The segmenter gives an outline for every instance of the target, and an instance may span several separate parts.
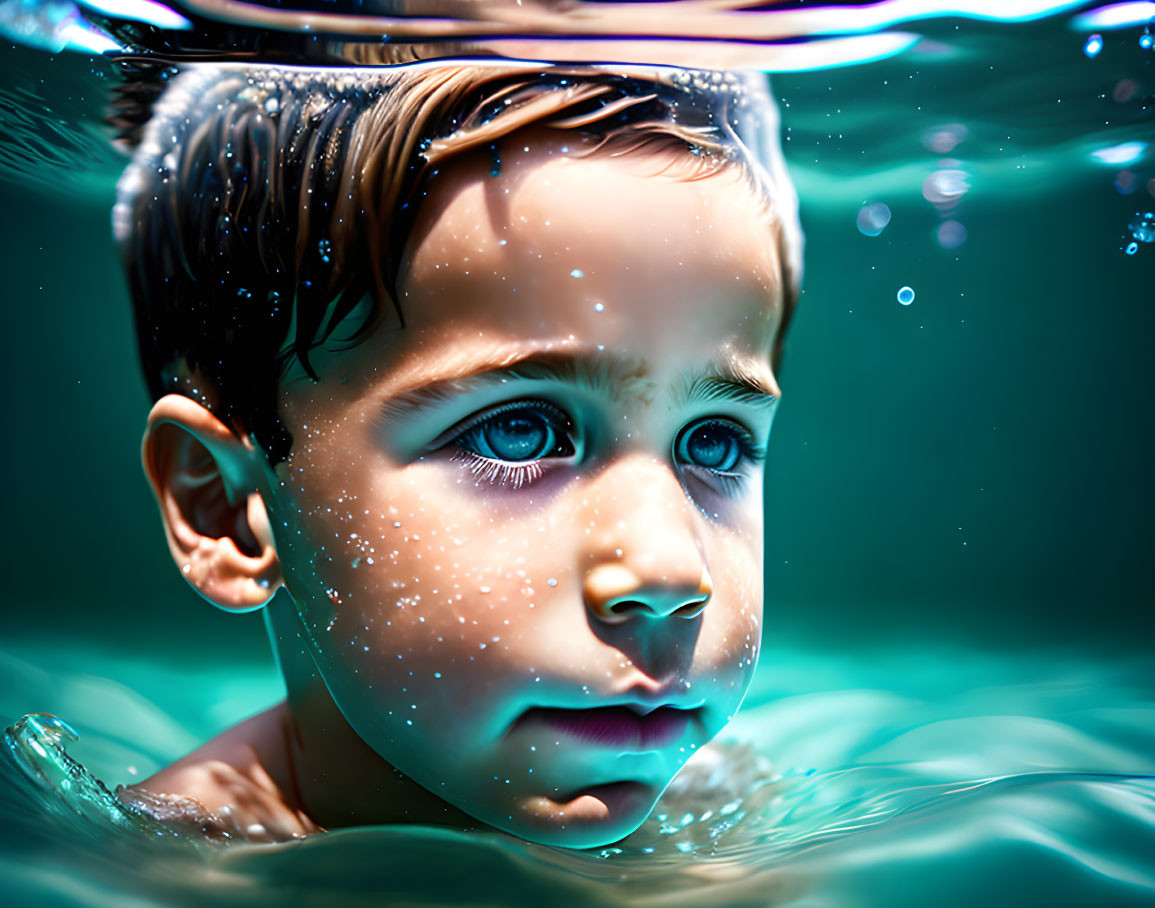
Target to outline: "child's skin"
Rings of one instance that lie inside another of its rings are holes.
[[[261,452],[188,397],[169,395],[155,404],[145,442],[145,464],[160,499],[173,555],[190,582],[215,604],[235,611],[259,607],[282,583],[293,596],[269,607],[290,697],[136,787],[193,798],[260,839],[365,823],[486,823],[535,841],[582,848],[613,842],[637,829],[681,764],[713,737],[736,711],[756,667],[762,607],[762,455],[779,393],[768,356],[780,316],[782,281],[773,215],[734,163],[700,179],[687,179],[688,153],[577,156],[580,136],[536,128],[504,140],[498,176],[489,153],[460,157],[432,181],[402,263],[398,288],[405,324],[390,310],[358,345],[314,355],[321,379],[288,378],[279,409],[294,441],[290,458],[271,469]],[[590,740],[597,714],[576,711],[614,705],[649,714],[641,740]],[[568,709],[586,733],[558,730],[540,708]],[[515,401],[500,414],[466,422]]]

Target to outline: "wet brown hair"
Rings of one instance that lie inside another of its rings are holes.
[[[390,69],[332,70],[205,65],[178,73],[159,97],[146,125],[133,112],[131,92],[126,92],[119,119],[129,142],[140,140],[132,164],[121,181],[113,220],[132,293],[141,363],[153,399],[171,392],[199,395],[196,385],[212,387],[206,401],[233,427],[252,434],[273,464],[287,457],[292,441],[276,410],[277,387],[293,359],[315,378],[308,355],[352,315],[354,341],[368,330],[385,304],[397,308],[397,269],[426,185],[446,161],[531,126],[579,131],[598,140],[594,153],[625,154],[649,148],[676,146],[697,157],[691,174],[706,174],[734,160],[745,165],[753,183],[772,195],[765,171],[759,176],[735,132],[745,95],[739,81],[692,84],[689,77],[651,80],[598,69],[551,68],[513,63],[504,65],[428,64]],[[785,298],[775,357],[796,298],[798,237],[790,206],[780,226]]]

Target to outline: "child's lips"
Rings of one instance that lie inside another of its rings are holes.
[[[623,705],[583,709],[533,708],[524,713],[519,720],[519,725],[545,727],[575,739],[602,746],[643,751],[669,746],[681,737],[699,710],[661,706],[643,714]]]

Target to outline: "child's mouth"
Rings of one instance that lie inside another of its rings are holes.
[[[543,726],[570,737],[593,744],[642,751],[663,748],[673,743],[682,736],[690,722],[697,716],[698,710],[663,706],[642,714],[623,705],[584,709],[532,708],[522,715],[517,724]]]

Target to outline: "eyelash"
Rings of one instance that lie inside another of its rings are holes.
[[[465,465],[478,483],[484,483],[500,487],[508,487],[516,490],[529,483],[536,481],[544,473],[540,460],[514,463],[491,459],[459,447],[451,458]]]
[[[732,498],[740,495],[748,478],[748,471],[742,470],[741,466],[756,466],[764,462],[766,455],[766,446],[755,441],[754,436],[743,426],[729,418],[707,417],[690,422],[679,431],[674,444],[675,461],[677,461],[676,451],[680,440],[696,428],[707,425],[722,425],[732,430],[739,446],[739,469],[727,471],[715,470],[701,465],[689,463],[681,463],[681,468],[706,473],[711,480],[716,482],[722,495]]]
[[[507,461],[478,453],[465,446],[464,439],[501,414],[532,410],[544,417],[554,431],[563,436],[573,448],[573,422],[563,410],[546,400],[520,400],[501,405],[473,416],[455,430],[446,445],[455,447],[451,459],[464,465],[478,482],[516,490],[539,479],[545,471],[542,464],[549,456],[518,462]],[[736,497],[743,489],[748,471],[740,470],[721,471],[697,464],[678,461],[677,448],[681,437],[699,427],[709,425],[724,426],[731,430],[739,446],[739,464],[760,464],[765,458],[765,446],[757,443],[746,428],[729,419],[715,417],[698,419],[682,427],[674,442],[674,459],[680,468],[704,472],[719,485],[721,493],[727,497]]]
[[[556,434],[564,435],[567,442],[572,446],[573,423],[566,413],[554,404],[544,400],[521,400],[511,402],[482,412],[470,418],[457,429],[448,443],[456,448],[451,458],[466,466],[477,481],[500,487],[509,487],[515,490],[538,479],[544,472],[542,462],[546,457],[518,462],[512,462],[482,455],[464,446],[463,441],[472,433],[477,431],[488,422],[503,414],[531,410],[542,416]]]

